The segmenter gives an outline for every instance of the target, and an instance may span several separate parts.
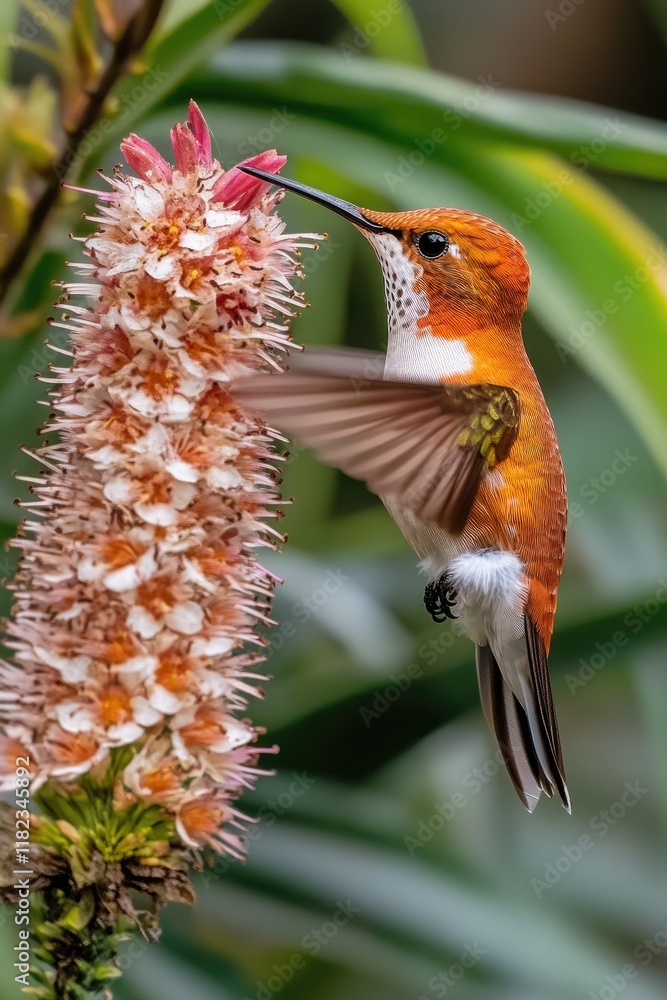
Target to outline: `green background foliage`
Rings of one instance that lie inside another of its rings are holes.
[[[202,106],[226,165],[273,145],[289,156],[288,175],[377,210],[449,203],[490,215],[523,239],[534,272],[525,339],[554,416],[568,477],[572,518],[551,664],[573,801],[572,817],[547,800],[532,817],[523,811],[498,763],[478,705],[471,646],[426,616],[415,559],[379,503],[359,486],[298,451],[287,467],[289,546],[270,565],[286,579],[275,604],[282,628],[271,635],[268,696],[253,712],[281,749],[277,773],[244,798],[245,809],[258,818],[246,865],[222,861],[198,879],[196,907],[168,909],[159,946],[135,943],[122,959],[127,972],[114,991],[117,1000],[238,1000],[279,995],[287,1000],[401,1000],[454,995],[460,1000],[572,1000],[614,989],[635,1000],[664,998],[666,948],[667,700],[667,528],[664,499],[667,470],[667,210],[667,131],[656,103],[632,91],[620,111],[570,99],[578,91],[551,85],[550,63],[568,66],[562,38],[602,39],[587,48],[590,77],[604,76],[604,19],[619,16],[615,4],[556,5],[517,0],[506,11],[517,20],[497,40],[520,58],[527,23],[546,63],[533,68],[533,92],[513,91],[496,72],[489,40],[465,78],[430,69],[461,49],[473,52],[489,5],[477,0],[466,15],[457,4],[355,0],[269,3],[265,0],[174,1],[139,70],[116,89],[122,110],[110,131],[91,138],[77,172],[88,183],[95,167],[116,163],[119,139],[135,128],[167,153],[168,130],[193,96]],[[305,260],[308,310],[292,327],[299,341],[381,348],[386,330],[380,272],[367,244],[344,221],[288,196],[283,211],[292,230],[327,231],[330,239]],[[8,538],[17,522],[11,469],[28,467],[16,453],[40,419],[34,375],[49,364],[41,321],[27,339],[0,342],[1,528]],[[65,258],[79,254],[65,236],[85,204],[79,199],[64,207],[22,289],[22,305],[49,307]],[[0,930],[0,980],[3,997],[17,995],[11,969],[14,929],[8,918]],[[657,40],[665,9],[657,2],[627,14]],[[147,66],[161,69],[159,86],[137,99],[131,96]],[[624,101],[617,87],[607,103]]]

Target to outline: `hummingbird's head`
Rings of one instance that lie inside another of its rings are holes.
[[[527,302],[530,273],[523,246],[516,238],[492,220],[468,211],[451,208],[422,209],[395,213],[378,212],[362,208],[303,184],[242,165],[241,170],[297,193],[328,208],[352,222],[374,247],[384,274],[390,328],[415,320],[448,327],[452,332],[508,324],[519,327]]]
[[[497,322],[502,317],[520,320],[526,308],[530,273],[523,246],[517,239],[492,220],[468,211],[451,208],[437,208],[385,214],[361,208],[360,213],[372,223],[382,227],[381,233],[358,226],[374,247],[382,267],[389,297],[396,294],[409,274],[413,275],[412,285],[416,293],[426,293],[431,316],[440,316],[448,322],[455,316],[474,325],[490,316]]]

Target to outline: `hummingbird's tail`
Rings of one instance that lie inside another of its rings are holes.
[[[543,790],[550,797],[557,791],[566,809],[570,812],[570,802],[566,783],[554,706],[546,665],[546,654],[532,622],[526,615],[526,633],[527,665],[531,680],[523,688],[526,701],[526,708],[518,700],[504,677],[494,653],[489,645],[476,645],[476,665],[483,710],[489,726],[495,735],[510,777],[521,800],[529,812],[533,812]]]

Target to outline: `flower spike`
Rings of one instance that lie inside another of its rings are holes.
[[[50,369],[52,419],[49,427],[60,439],[36,452],[42,470],[31,481],[30,519],[14,544],[22,553],[7,641],[14,660],[0,663],[0,776],[10,788],[16,756],[30,757],[34,791],[41,786],[76,794],[81,775],[112,783],[119,809],[153,808],[170,827],[174,845],[194,853],[207,846],[241,856],[243,816],[232,802],[251,783],[258,754],[258,731],[246,717],[248,697],[261,694],[255,686],[263,643],[257,625],[270,622],[269,605],[276,578],[257,561],[257,551],[281,538],[268,523],[278,502],[272,447],[275,437],[259,417],[237,405],[230,392],[237,377],[280,366],[290,343],[286,319],[303,301],[290,284],[299,273],[296,247],[309,244],[310,236],[286,235],[267,184],[232,168],[228,173],[212,157],[209,129],[196,103],[190,102],[188,120],[172,128],[175,170],[148,141],[132,133],[120,147],[135,176],[116,173],[95,209],[96,230],[84,240],[90,263],[78,266],[83,278],[64,287],[68,300],[87,299],[83,306],[68,304],[60,326],[69,332],[73,367]],[[246,161],[275,172],[286,160],[272,151]]]

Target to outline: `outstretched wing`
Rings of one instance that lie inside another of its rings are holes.
[[[288,373],[250,376],[235,383],[232,391],[239,401],[261,412],[269,422],[311,448],[325,462],[366,483],[372,492],[393,498],[424,521],[435,522],[453,534],[463,530],[484,471],[505,458],[515,438],[519,420],[519,399],[512,389],[487,383],[463,386],[440,383],[426,384],[383,379],[384,355],[366,351],[312,350],[291,359]]]

